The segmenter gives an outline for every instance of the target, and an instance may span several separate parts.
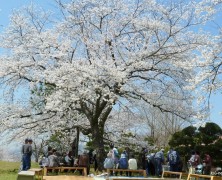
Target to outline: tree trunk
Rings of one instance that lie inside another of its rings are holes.
[[[77,159],[78,155],[79,143],[79,137],[80,131],[78,127],[76,129],[77,133],[76,134],[76,139],[75,150],[75,154],[74,154]]]
[[[76,159],[78,156],[79,142],[79,137],[80,131],[78,127],[76,129],[76,136],[72,143],[72,154]]]
[[[105,168],[103,168],[103,163],[106,156],[105,150],[104,147],[104,142],[103,137],[104,131],[103,127],[98,127],[97,125],[97,128],[93,128],[92,134],[93,140],[92,138],[94,149],[95,147],[96,153],[96,157],[98,164],[98,170],[101,171]]]

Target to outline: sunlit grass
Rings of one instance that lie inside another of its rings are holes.
[[[4,161],[0,161],[0,180],[16,180],[18,172],[20,166],[20,162],[12,162]],[[32,163],[32,167],[38,167],[38,164],[36,163]]]

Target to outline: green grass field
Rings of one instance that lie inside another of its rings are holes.
[[[17,178],[18,171],[20,166],[20,162],[12,162],[4,161],[0,161],[0,180],[16,180]],[[31,166],[32,168],[39,167],[38,163],[33,163],[33,161]]]
[[[14,162],[0,161],[0,180],[16,180],[18,172],[18,170],[20,166],[20,162]],[[38,164],[36,163],[32,163],[32,167],[38,167]]]

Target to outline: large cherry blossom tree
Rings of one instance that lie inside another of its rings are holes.
[[[205,22],[214,11],[212,7],[219,1],[203,1],[199,3],[192,1],[181,3],[171,1],[163,2],[152,0],[138,0],[134,1],[124,0],[114,0],[110,1],[102,0],[81,0],[71,1],[67,3],[57,0],[59,9],[54,14],[32,6],[14,12],[11,17],[11,22],[1,37],[1,45],[4,53],[0,58],[1,63],[0,72],[1,82],[5,88],[5,97],[10,97],[2,109],[1,126],[7,129],[17,129],[16,133],[21,136],[30,132],[35,134],[79,127],[84,134],[92,134],[93,145],[97,150],[101,169],[104,155],[104,127],[109,116],[116,104],[132,107],[136,101],[142,101],[159,110],[187,120],[194,114],[192,106],[192,93],[188,87],[192,87],[191,80],[195,75],[195,66],[203,57],[197,52],[210,41],[209,35],[199,31],[195,27]]]

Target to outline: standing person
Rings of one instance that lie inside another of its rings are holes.
[[[88,153],[90,164],[93,164],[94,163],[93,158],[93,149],[90,149]]]
[[[155,164],[154,159],[155,153],[151,153],[146,156],[147,158],[147,166],[146,170],[147,176],[150,175],[154,176],[155,174]]]
[[[155,165],[155,172],[156,176],[161,177],[162,169],[162,165],[164,162],[164,153],[163,155],[164,149],[162,149],[156,153],[154,157]]]
[[[181,157],[178,163],[178,172],[182,172],[183,170],[183,162]]]
[[[29,147],[28,160],[28,167],[26,168],[30,169],[31,167],[31,163],[32,149],[32,141],[33,143],[32,139],[29,139],[28,141]]]
[[[141,169],[145,170],[146,168],[146,157],[147,149],[144,147],[143,147],[140,152],[139,155],[138,160],[139,158],[138,163],[138,167]]]
[[[94,166],[94,170],[96,173],[97,175],[98,169],[98,164],[97,157],[97,153],[95,149],[93,152],[93,158]]]
[[[110,152],[112,155],[112,157],[114,161],[114,167],[112,168],[117,169],[118,169],[119,158],[119,154],[117,149],[118,148],[114,147],[114,144],[110,144]],[[118,173],[116,171],[115,173],[116,177]]]
[[[137,170],[137,160],[135,158],[134,154],[132,154],[130,159],[128,161],[128,168],[133,170]],[[129,172],[129,176],[133,175],[132,174],[132,172]]]
[[[131,152],[129,147],[126,147],[125,150],[127,159],[130,159],[131,157]]]
[[[200,157],[198,152],[192,151],[191,154],[191,156],[188,162],[190,164],[189,173],[195,173],[195,169],[200,163]]]
[[[28,169],[28,158],[29,148],[28,139],[25,139],[25,142],[22,146],[22,151],[21,149],[22,155],[22,168],[20,168],[24,171],[27,171]]]
[[[26,138],[25,143],[22,147],[22,151],[23,157],[22,155],[23,162],[23,166],[22,170],[24,171],[28,171],[26,170],[30,169],[31,165],[31,158],[32,152],[32,148],[31,143],[32,145],[32,141],[31,139],[27,139]]]
[[[178,172],[178,170],[180,159],[179,155],[177,151],[173,149],[171,149],[168,154],[167,157],[167,162],[169,162],[170,170],[171,171]]]
[[[206,175],[210,175],[211,171],[212,162],[212,158],[211,157],[208,153],[207,151],[204,155],[203,164],[203,174]]]
[[[128,160],[126,156],[126,154],[124,151],[121,155],[120,159],[119,160],[119,169],[128,169]],[[122,170],[120,173],[121,177],[122,175]],[[126,172],[127,177],[128,176],[128,172]]]
[[[79,156],[79,158],[78,163],[79,167],[86,167],[87,169],[87,175],[89,175],[90,167],[90,162],[89,157],[86,151],[84,151],[82,155]],[[81,175],[82,174],[82,170],[80,170]]]
[[[142,153],[142,169],[145,170],[146,170],[147,164],[147,157],[146,157],[148,153],[147,147],[146,149],[145,147]]]

